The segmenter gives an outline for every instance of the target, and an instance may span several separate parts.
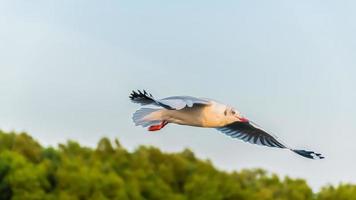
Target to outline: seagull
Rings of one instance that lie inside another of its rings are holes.
[[[198,98],[190,96],[173,96],[160,99],[156,99],[149,93],[144,90],[143,91],[137,90],[139,91],[132,91],[129,97],[132,102],[145,106],[134,112],[132,119],[136,126],[148,127],[148,131],[156,131],[160,130],[170,123],[190,126],[210,128],[214,128],[223,133],[233,138],[236,138],[249,143],[254,144],[284,149],[287,149],[301,156],[312,159],[322,159],[325,157],[320,154],[312,151],[296,149],[291,148],[282,143],[277,137],[269,133],[256,124],[245,117],[236,109],[232,107],[210,99],[204,98]]]

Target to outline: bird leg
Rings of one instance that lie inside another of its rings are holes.
[[[168,123],[167,121],[163,121],[158,125],[153,125],[148,128],[149,131],[157,131],[165,127]]]

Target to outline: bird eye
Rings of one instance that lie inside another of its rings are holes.
[[[226,117],[227,113],[227,109],[225,109],[224,114]]]
[[[231,113],[234,115],[236,114],[236,113],[233,109]]]

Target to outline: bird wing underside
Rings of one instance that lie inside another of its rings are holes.
[[[255,125],[249,122],[235,122],[225,126],[217,129],[223,133],[233,138],[237,138],[250,143],[254,144],[280,148],[286,148],[286,146],[281,143],[274,137]]]

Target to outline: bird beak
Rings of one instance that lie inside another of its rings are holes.
[[[246,118],[242,117],[236,117],[238,118],[240,122],[243,122],[246,123],[250,121]]]

